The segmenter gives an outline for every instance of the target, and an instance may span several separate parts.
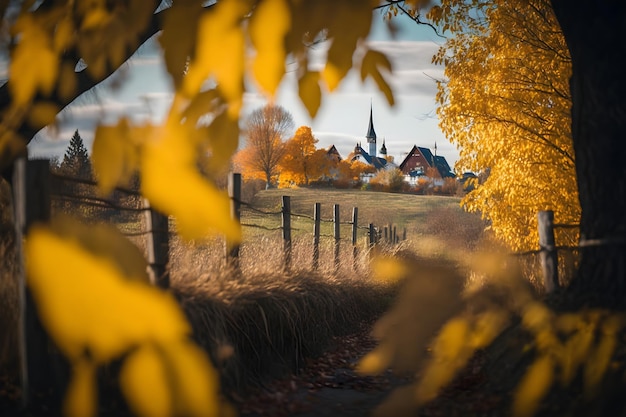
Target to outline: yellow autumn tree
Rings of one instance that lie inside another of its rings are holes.
[[[326,151],[322,149],[316,149],[315,145],[319,142],[313,135],[311,128],[308,126],[301,126],[297,130],[293,137],[285,143],[285,151],[282,159],[280,162],[281,178],[280,179],[282,184],[309,185],[310,180],[316,180],[329,171],[329,161]]]
[[[440,126],[448,139],[459,147],[461,153],[455,171],[489,172],[489,176],[464,198],[463,204],[468,210],[479,212],[490,221],[493,232],[513,250],[528,250],[538,248],[537,211],[554,210],[556,223],[579,223],[580,213],[577,191],[574,154],[571,136],[571,99],[568,81],[571,74],[571,61],[567,47],[549,0],[501,0],[481,1],[443,0],[441,5],[431,8],[428,16],[445,31],[453,33],[434,58],[434,62],[445,65],[445,79],[438,83],[438,95]],[[577,243],[577,234],[570,230],[557,233],[557,245],[571,245]]]
[[[63,0],[47,1],[0,2],[0,12],[8,40],[0,45],[8,59],[8,80],[0,88],[0,168],[3,172],[28,151],[26,146],[40,129],[54,122],[56,115],[76,98],[109,77],[147,40],[157,35],[174,91],[170,107],[161,123],[134,122],[127,118],[97,128],[92,151],[93,165],[103,195],[138,173],[141,178],[141,193],[155,209],[176,218],[177,231],[187,240],[199,239],[218,231],[234,242],[241,236],[238,224],[230,218],[228,196],[199,170],[199,161],[214,168],[207,172],[220,173],[238,147],[239,121],[247,85],[252,82],[270,101],[284,75],[286,57],[296,61],[299,96],[311,116],[315,116],[325,92],[334,91],[353,66],[359,70],[362,79],[372,78],[391,105],[394,97],[385,78],[392,66],[384,55],[363,43],[370,30],[374,2],[346,0],[296,2],[285,0],[221,0],[213,3],[200,0],[153,1],[139,0]],[[70,218],[32,228],[26,237],[27,279],[46,329],[73,368],[63,412],[69,417],[97,415],[96,367],[112,360],[123,359],[120,386],[135,414],[143,416],[168,415],[209,416],[228,415],[218,399],[219,381],[206,356],[190,339],[190,328],[172,295],[145,284],[145,263],[135,251],[119,252],[124,238],[111,228],[89,229]],[[324,69],[309,67],[309,44],[323,37],[330,43]]]

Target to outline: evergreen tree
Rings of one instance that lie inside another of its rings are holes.
[[[83,178],[87,178],[91,177],[92,171],[91,163],[88,152],[78,131],[76,130],[70,141],[69,145],[66,151],[60,167],[61,172]]]

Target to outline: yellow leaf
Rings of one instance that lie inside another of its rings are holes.
[[[369,49],[363,58],[361,65],[361,79],[364,81],[368,76],[372,77],[378,86],[379,90],[385,94],[389,105],[394,106],[394,97],[391,88],[382,75],[380,69],[381,67],[390,73],[391,73],[392,69],[391,63],[383,53]]]
[[[540,402],[548,392],[552,384],[554,377],[554,363],[550,356],[546,355],[542,355],[535,360],[529,367],[516,390],[513,406],[513,415],[516,417],[529,417],[535,414]]]
[[[208,135],[210,146],[211,163],[214,169],[220,170],[228,166],[231,160],[233,153],[237,150],[239,138],[239,122],[237,118],[232,118],[227,112],[223,112],[213,120],[208,129]]]
[[[456,317],[447,322],[442,329],[436,339],[433,349],[436,353],[437,357],[449,359],[455,359],[459,357],[465,349],[467,342],[468,344],[469,325],[466,319],[458,317]]]
[[[74,24],[72,20],[69,16],[65,16],[57,25],[54,35],[54,50],[58,53],[62,53],[68,48],[72,46],[74,42],[75,30]]]
[[[475,321],[472,331],[471,338],[471,344],[474,349],[480,349],[490,344],[501,331],[508,320],[508,315],[505,311],[493,309],[480,314]]]
[[[57,80],[59,59],[52,47],[50,37],[32,15],[21,15],[15,25],[15,29],[20,35],[20,40],[14,49],[9,67],[11,81],[9,85],[16,105],[23,105],[29,102],[38,91],[47,94],[51,93]]]
[[[338,86],[342,79],[345,74],[336,66],[330,62],[327,62],[322,72],[322,78],[325,82],[330,92],[333,92]]]
[[[189,141],[182,126],[170,120],[158,138],[146,144],[143,149],[141,170],[142,174],[142,192],[159,211],[173,215],[177,220],[178,232],[185,238],[191,240],[205,238],[212,231],[220,231],[232,242],[240,241],[240,225],[230,217],[230,201],[226,193],[219,190],[199,174],[196,168],[195,144]]]
[[[223,407],[219,395],[219,376],[212,366],[205,351],[190,342],[182,341],[178,343],[168,344],[163,346],[174,379],[173,383],[177,388],[177,394],[181,396],[176,399],[176,415],[196,417],[218,416]]]
[[[313,118],[315,117],[321,104],[322,96],[320,85],[320,73],[316,71],[306,71],[302,77],[298,80],[299,96],[301,100],[307,109],[309,115]]]
[[[92,153],[92,159],[101,192],[106,195],[112,191],[118,184],[127,182],[138,168],[140,160],[140,142],[148,139],[151,133],[151,126],[136,128],[131,128],[127,119],[123,119],[115,126],[98,126],[96,129]]]
[[[605,375],[612,359],[617,344],[618,338],[617,332],[621,327],[622,318],[615,314],[606,318],[602,325],[602,330],[598,344],[589,354],[585,364],[583,376],[584,380],[585,395],[590,398],[596,393],[600,383]]]
[[[96,369],[95,365],[85,358],[80,358],[72,363],[72,375],[69,384],[67,388],[63,405],[63,414],[67,417],[91,417],[96,415],[97,405],[96,376]]]
[[[554,318],[553,313],[543,304],[539,302],[531,302],[525,306],[522,315],[522,322],[525,327],[534,332],[539,332],[543,328],[551,323]]]
[[[99,7],[95,8],[92,8],[84,17],[80,27],[81,31],[86,31],[98,29],[109,24],[113,16],[103,7]]]
[[[173,414],[173,394],[174,381],[168,379],[164,355],[150,345],[139,348],[124,361],[120,374],[120,387],[125,396],[130,407],[137,415],[144,417],[167,417]]]
[[[375,279],[385,282],[396,282],[407,277],[409,272],[408,266],[399,259],[391,257],[379,256],[374,259],[372,266],[372,269]]]
[[[188,98],[199,92],[204,83],[209,77],[213,76],[222,94],[229,104],[228,111],[231,117],[237,117],[243,101],[243,86],[245,43],[244,33],[241,24],[244,17],[248,11],[246,3],[238,0],[225,0],[217,3],[210,12],[204,14],[199,21],[198,36],[195,59],[191,61],[187,74],[184,78],[182,91]]]
[[[285,72],[285,36],[291,25],[291,16],[286,0],[266,0],[258,5],[251,20],[249,31],[251,39],[257,53],[253,62],[253,73],[261,88],[273,96]]]
[[[59,236],[77,241],[83,249],[90,252],[94,255],[105,258],[112,262],[122,275],[129,279],[149,283],[149,278],[147,272],[147,263],[140,249],[123,235],[117,228],[109,224],[84,224],[73,218],[65,215],[60,215],[53,218],[50,223],[51,230]]]
[[[379,347],[365,355],[359,362],[356,371],[362,375],[377,375],[383,372],[388,367],[391,362],[392,356],[392,352],[389,346],[381,345]]]
[[[30,111],[29,117],[29,121],[32,126],[39,128],[52,124],[55,120],[56,116],[60,109],[58,107],[55,103],[46,101],[41,101],[34,104]]]
[[[33,294],[43,325],[64,354],[71,359],[79,358],[87,348],[95,362],[100,363],[113,359],[131,347],[148,340],[165,341],[176,340],[188,334],[190,329],[174,298],[169,294],[141,282],[128,280],[110,260],[86,251],[75,238],[59,236],[45,227],[35,226],[31,230],[26,241],[25,251],[27,262],[28,284]]]
[[[163,25],[163,30],[159,38],[159,42],[163,50],[166,67],[174,82],[176,88],[180,87],[187,62],[193,51],[198,20],[198,16],[201,12],[200,2],[184,2],[176,1],[164,16]]]

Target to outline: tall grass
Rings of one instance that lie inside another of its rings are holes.
[[[366,252],[359,256],[357,270],[353,272],[352,247],[342,250],[342,261],[336,270],[331,248],[323,247],[320,256],[320,267],[316,272],[311,269],[312,246],[308,239],[296,239],[293,244],[292,267],[285,271],[281,240],[271,235],[254,242],[244,242],[241,248],[240,269],[231,268],[224,260],[223,242],[218,239],[201,246],[174,241],[174,260],[193,259],[195,262],[172,263],[171,276],[171,287],[192,324],[196,339],[210,354],[221,372],[225,392],[244,394],[248,387],[258,385],[271,378],[288,372],[297,371],[306,358],[322,354],[334,336],[354,331],[356,327],[380,316],[390,304],[394,293],[394,287],[374,282],[369,276]]]

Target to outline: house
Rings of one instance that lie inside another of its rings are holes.
[[[430,150],[430,149],[414,145],[413,147],[399,166],[407,181],[412,184],[416,183],[420,177],[427,177],[433,179],[436,185],[442,185],[445,178],[454,178],[455,176],[445,158],[445,157],[436,155],[436,144],[435,147],[435,155]]]

